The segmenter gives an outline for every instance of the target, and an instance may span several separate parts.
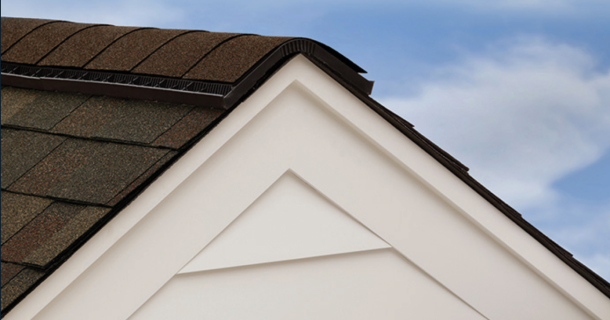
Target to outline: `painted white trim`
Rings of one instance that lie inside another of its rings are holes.
[[[248,319],[260,320],[309,319],[331,320],[340,319],[382,319],[386,320],[423,319],[482,320],[486,319],[447,291],[393,250],[382,249],[363,252],[336,255],[318,258],[250,266],[189,274],[177,275],[133,315],[129,320],[182,319],[189,320],[202,319],[202,314],[206,314],[209,318],[229,320]]]
[[[121,248],[152,232],[151,226],[163,221],[168,227],[149,245],[160,249],[167,245],[164,240],[174,237],[190,244],[181,229],[172,229],[175,221],[165,221],[162,213],[185,201],[184,190],[203,192],[199,201],[208,200],[206,210],[231,213],[220,219],[191,221],[205,226],[187,255],[192,255],[181,265],[169,265],[171,261],[149,261],[146,252],[134,251],[127,257],[141,263],[156,263],[155,268],[164,275],[141,289],[154,293],[194,256],[204,244],[210,241],[288,169],[292,169],[342,209],[394,247],[400,253],[451,291],[488,317],[501,319],[501,309],[491,307],[497,302],[488,300],[499,296],[521,292],[516,287],[512,292],[502,292],[502,287],[493,288],[493,283],[503,284],[495,272],[477,269],[481,264],[471,260],[474,248],[500,254],[497,259],[511,263],[509,271],[521,270],[521,277],[526,277],[542,288],[548,283],[561,294],[552,299],[566,298],[596,319],[610,318],[610,302],[605,296],[411,141],[306,59],[300,56],[290,61],[190,151],[88,242],[70,259],[7,315],[6,319],[29,319],[38,314],[41,319],[47,314],[38,313],[57,296],[70,297],[73,287],[89,287],[87,275],[102,271],[122,273],[115,265],[125,256],[117,255]],[[255,133],[252,128],[259,122],[282,116],[281,104],[296,102],[291,95],[297,95],[320,107],[327,118],[350,130],[367,143],[358,147],[373,150],[371,159],[352,158],[349,154],[338,154],[336,161],[345,160],[347,165],[361,166],[366,161],[387,163],[388,167],[372,167],[364,176],[371,178],[377,176],[393,183],[410,192],[434,209],[427,215],[409,214],[410,210],[417,210],[416,203],[396,201],[396,194],[358,183],[354,176],[345,174],[346,170],[317,170],[295,149],[293,157],[284,157],[272,166],[263,166],[253,174],[246,168],[237,167],[235,173],[240,179],[216,176],[212,168],[231,155],[227,153],[240,137]],[[454,256],[456,271],[450,269],[429,252],[451,253],[454,249],[470,256]],[[454,243],[439,243],[429,228],[447,225],[445,218],[456,227],[435,230],[458,240]],[[487,280],[492,294],[463,281],[460,275]],[[233,195],[240,196],[225,203],[229,209],[213,203],[214,197],[224,198]],[[207,194],[201,185],[220,186],[227,189]],[[455,228],[469,231],[470,236],[463,239],[452,233]],[[180,260],[167,247],[162,258]],[[99,285],[100,291],[115,291],[108,282]],[[362,196],[374,197],[376,205],[366,202]],[[412,227],[419,223],[428,227],[425,231]],[[113,314],[131,314],[128,307]],[[345,181],[353,189],[345,192]],[[395,211],[396,205],[404,207],[404,211]],[[133,280],[127,276],[125,284]]]
[[[389,245],[344,212],[329,200],[325,198],[294,173],[289,170],[259,197],[207,246],[184,267],[178,272],[179,274],[282,261],[294,260],[313,257],[389,248]]]

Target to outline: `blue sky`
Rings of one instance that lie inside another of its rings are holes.
[[[271,1],[125,1],[23,1],[2,1],[2,16],[50,18],[74,21],[262,34],[309,37],[331,46],[368,71],[367,78],[376,81],[373,97],[411,122],[423,133],[471,168],[471,174],[504,200],[519,211],[533,224],[606,279],[610,279],[610,31],[610,2],[602,0],[503,0],[497,1],[475,0],[385,1]]]

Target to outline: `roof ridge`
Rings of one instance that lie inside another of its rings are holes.
[[[7,48],[1,52],[1,54],[5,54],[7,52],[22,40],[36,30],[44,26],[55,23],[63,22],[72,23],[72,22],[60,20],[55,20],[57,21],[49,21],[37,26],[29,31],[17,40]]]
[[[95,27],[104,26],[108,26],[108,24],[95,24],[81,29],[75,32],[69,36],[65,38],[54,47],[45,54],[34,63],[34,65],[37,65],[48,56],[53,52],[65,42],[72,37],[85,30]]]
[[[129,31],[113,40],[105,47],[97,53],[78,69],[85,69],[87,65],[91,63],[93,61],[115,43],[126,36],[132,33],[143,30],[150,29],[157,29],[159,28],[145,27],[138,27],[140,28],[136,28],[133,30]]]
[[[133,69],[134,70],[143,63],[154,54],[157,52],[166,45],[172,41],[187,34],[199,32],[203,32],[205,33],[210,31],[198,30],[188,30],[185,32],[177,35],[169,39],[162,44],[160,45],[154,50],[135,65],[128,71],[133,73]]]
[[[241,33],[234,36],[232,36],[222,41],[216,45],[196,61],[182,74],[179,78],[183,79],[186,74],[187,74],[204,59],[212,52],[224,44],[236,38],[243,37],[241,36],[256,35],[254,34]]]

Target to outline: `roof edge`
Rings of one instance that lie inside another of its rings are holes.
[[[359,73],[365,71],[343,56],[330,48],[316,41],[305,38],[297,38],[286,41],[269,53],[256,64],[243,76],[237,81],[234,89],[226,95],[225,108],[229,109],[238,103],[257,88],[286,62],[296,55],[302,54],[336,79],[350,90],[354,90],[368,97],[372,92],[374,82],[363,77]]]

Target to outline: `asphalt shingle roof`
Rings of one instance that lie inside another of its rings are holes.
[[[210,81],[233,82],[243,75],[264,56],[284,42],[294,38],[278,37],[268,37],[231,33],[216,33],[201,31],[166,29],[122,27],[66,22],[52,22],[48,20],[5,18],[2,22],[2,30],[10,30],[2,33],[2,61],[31,65],[69,67],[76,67],[88,70],[99,70],[129,72]]]
[[[10,308],[13,302],[17,302],[68,257],[76,246],[115,214],[130,198],[130,194],[143,185],[186,147],[191,140],[222,115],[222,110],[203,107],[67,93],[17,88],[4,86],[2,90],[2,203],[2,308]]]
[[[23,85],[7,86],[3,80],[2,98],[2,313],[6,312],[71,255],[74,250],[113,216],[170,163],[226,114],[225,110],[211,107],[128,99],[91,94],[39,90]],[[176,79],[200,80],[214,92],[226,93],[222,83],[235,83],[271,52],[292,38],[259,36],[248,34],[113,26],[32,19],[2,18],[2,64],[11,63],[24,66],[63,68],[60,72],[70,74],[75,71],[114,72],[120,84],[125,75],[146,75]]]
[[[364,71],[333,50],[312,40],[231,33],[110,26],[35,19],[2,18],[2,70],[3,75],[1,119],[2,161],[1,171],[2,193],[2,300],[1,313],[5,314],[31,291],[180,156],[230,112],[211,102],[230,98],[236,104],[260,84],[292,54],[303,53],[393,125],[416,143],[603,292],[610,297],[610,285],[522,219],[520,215],[470,177],[465,167],[412,128],[410,124],[367,96],[372,84],[357,74]],[[178,89],[170,86],[169,103],[110,97],[116,91],[135,93],[138,99],[148,99],[151,91],[139,92],[140,79],[155,89],[163,84],[174,84],[186,79],[201,81]],[[213,92],[208,101],[197,96],[197,103],[184,104],[173,99],[177,93],[202,89]],[[120,84],[102,94],[93,93],[86,87],[105,77],[110,77]],[[63,88],[71,92],[56,92],[45,86],[62,76]],[[13,86],[6,86],[5,77],[20,72]],[[51,67],[48,75],[40,75],[44,67]],[[40,79],[51,79],[45,85],[37,86]],[[83,77],[71,82],[77,71]],[[129,77],[133,83],[122,82]],[[7,63],[13,69],[5,71]]]

